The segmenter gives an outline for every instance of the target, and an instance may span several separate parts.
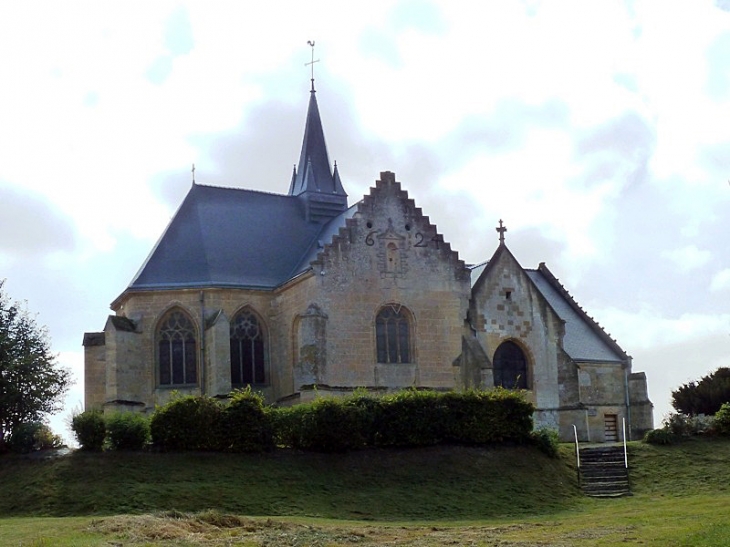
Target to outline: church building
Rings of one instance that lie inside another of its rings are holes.
[[[535,269],[524,269],[505,243],[505,228],[500,220],[494,255],[480,265],[465,264],[390,171],[382,172],[368,194],[350,206],[337,168],[330,165],[315,91],[312,85],[300,158],[286,194],[193,184],[161,238],[128,287],[111,303],[112,312],[101,332],[85,332],[85,409],[150,411],[169,400],[173,392],[221,396],[249,384],[272,404],[292,405],[321,396],[347,394],[360,387],[377,394],[405,388],[444,390],[506,388],[523,390],[536,407],[535,425],[557,428],[562,439],[597,442],[622,440],[624,419],[628,438],[638,438],[654,425],[644,372],[633,372],[630,356],[580,307],[543,262]]]

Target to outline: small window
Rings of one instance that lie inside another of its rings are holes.
[[[159,385],[181,385],[197,383],[197,345],[194,325],[187,314],[179,310],[173,310],[166,315],[160,323],[157,333],[157,355],[159,379]]]
[[[249,310],[244,310],[236,315],[230,326],[231,374],[231,382],[233,386],[238,386],[254,384],[266,384],[265,347],[265,338],[261,323],[253,312]]]
[[[377,358],[379,363],[411,363],[410,328],[409,315],[406,309],[401,306],[389,305],[380,310],[376,319],[376,334]]]

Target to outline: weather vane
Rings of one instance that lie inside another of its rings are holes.
[[[315,91],[314,84],[314,63],[319,62],[319,59],[315,60],[314,57],[314,51],[315,41],[310,40],[306,43],[311,47],[311,62],[305,64],[305,66],[311,66],[311,91],[313,92]]]

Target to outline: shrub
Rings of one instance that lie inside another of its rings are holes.
[[[110,448],[117,450],[142,450],[149,443],[150,437],[150,429],[149,420],[145,415],[135,412],[124,412],[110,415],[106,419],[107,438]]]
[[[552,458],[557,458],[559,453],[559,444],[560,440],[558,431],[552,428],[541,427],[531,433],[530,438],[534,445],[540,450]]]
[[[310,403],[280,410],[278,424],[281,429],[278,436],[285,444],[294,448],[323,452],[342,452],[363,448],[366,444],[364,433],[365,427],[362,419],[363,413],[359,406],[352,404],[347,398],[319,398]]]
[[[82,450],[97,451],[101,451],[102,449],[106,434],[106,427],[102,411],[88,410],[73,416],[71,422],[71,428]]]
[[[420,391],[411,389],[384,396],[380,401],[380,407],[374,426],[376,430],[376,446],[395,446],[408,447],[434,445],[442,441],[445,436],[444,414],[445,410],[438,393],[431,391]]]
[[[644,442],[656,445],[669,445],[677,442],[677,437],[670,429],[666,428],[654,429],[647,432],[644,437]]]
[[[30,422],[16,427],[8,443],[9,449],[15,452],[22,453],[27,453],[40,450],[58,448],[64,445],[59,436],[54,434],[49,427],[41,422]]]
[[[274,444],[272,421],[272,414],[264,405],[263,396],[252,392],[249,386],[245,390],[233,391],[230,402],[225,408],[223,414],[223,423],[224,439],[222,443],[226,449],[236,452],[259,452],[272,449]]]
[[[177,397],[162,407],[156,409],[150,420],[150,427],[152,442],[156,447],[166,450],[221,450],[224,446],[222,431],[223,413],[223,408],[220,402],[207,396],[187,396]]]
[[[693,416],[684,414],[671,414],[664,418],[664,427],[670,431],[676,436],[694,436],[710,434],[714,432],[714,416],[697,415]]]
[[[722,435],[730,435],[730,403],[724,403],[717,412],[714,417],[714,425],[716,432]]]

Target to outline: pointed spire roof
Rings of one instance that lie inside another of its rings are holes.
[[[314,192],[331,195],[347,196],[336,171],[334,176],[330,165],[320,115],[316,98],[316,93],[313,88],[310,92],[310,98],[303,141],[296,175],[290,188],[290,195],[298,196],[306,192]]]

